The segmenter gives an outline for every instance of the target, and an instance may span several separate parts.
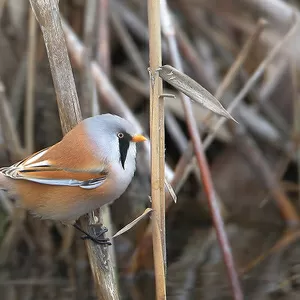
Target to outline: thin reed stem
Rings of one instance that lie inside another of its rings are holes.
[[[34,95],[36,63],[36,56],[37,34],[37,22],[33,12],[30,8],[29,19],[29,41],[28,48],[27,79],[26,99],[25,112],[25,148],[28,154],[32,153],[34,149],[34,111],[35,113],[34,104]]]
[[[62,128],[64,134],[76,126],[81,119],[81,113],[76,88],[66,45],[65,36],[62,27],[57,0],[30,0],[32,8],[41,27],[47,51],[57,99]],[[111,259],[107,247],[102,247],[87,241],[86,246],[91,269],[94,278],[98,299],[119,299],[117,286]],[[99,220],[98,216],[94,218],[91,212],[87,218],[84,216],[80,218],[81,225],[83,229],[91,234],[95,234],[92,227],[87,224],[96,224]]]
[[[207,197],[208,202],[217,236],[223,256],[232,290],[234,300],[243,300],[243,295],[236,270],[230,246],[228,240],[223,220],[221,214],[208,165],[204,151],[203,145],[200,137],[195,119],[193,113],[190,99],[181,93],[181,98],[185,114],[188,129],[193,146],[198,166],[201,173],[204,190]],[[181,71],[183,70],[180,55],[178,49],[175,33],[175,30],[171,19],[166,0],[162,0],[163,20],[163,29],[168,42],[169,50],[174,67]]]
[[[150,127],[151,149],[151,192],[153,213],[152,218],[153,244],[156,291],[156,299],[162,300],[166,298],[165,269],[165,193],[164,182],[165,176],[164,171],[165,167],[164,142],[164,104],[161,98],[162,92],[162,81],[159,76],[157,69],[162,65],[161,40],[160,13],[160,0],[148,0],[148,13],[149,35],[150,74]]]

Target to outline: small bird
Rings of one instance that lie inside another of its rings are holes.
[[[56,144],[38,152],[9,167],[0,168],[0,189],[6,190],[9,196],[15,199],[17,205],[44,219],[60,221],[65,224],[71,224],[84,233],[86,237],[100,243],[105,243],[106,239],[96,239],[85,232],[76,224],[76,220],[81,216],[117,199],[123,194],[132,180],[136,167],[136,143],[147,140],[143,135],[136,133],[134,127],[126,120],[118,116],[110,114],[103,114],[85,119],[64,136],[62,140]],[[107,232],[104,228],[101,233]]]

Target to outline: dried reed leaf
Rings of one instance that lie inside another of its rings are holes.
[[[165,179],[165,185],[168,191],[174,202],[175,204],[177,201],[177,196],[173,188],[169,182],[168,182],[166,178]]]
[[[159,74],[161,78],[177,89],[182,92],[196,102],[202,105],[206,108],[210,110],[219,115],[223,116],[228,119],[230,119],[237,122],[226,110],[216,98],[199,84],[191,78],[185,74],[179,71],[175,68],[169,65],[164,65],[158,69]]]
[[[128,231],[129,230],[135,225],[142,219],[146,216],[151,212],[154,210],[152,208],[148,208],[142,213],[144,214],[142,214],[127,225],[125,226],[115,234],[112,238],[114,238]]]

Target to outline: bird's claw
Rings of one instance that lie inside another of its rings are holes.
[[[112,245],[112,244],[109,239],[110,238],[100,238],[100,236],[94,237],[90,235],[85,235],[81,236],[82,241],[83,240],[87,240],[88,239],[92,241],[97,244],[102,245]]]
[[[104,238],[103,236],[108,230],[106,227],[102,226],[100,230],[97,232],[96,236],[94,236],[82,230],[79,226],[75,225],[76,228],[80,230],[80,231],[84,233],[83,237],[82,235],[81,238],[83,240],[90,240],[99,245],[112,245],[112,244],[109,239],[110,238]],[[97,226],[98,228],[98,225]]]

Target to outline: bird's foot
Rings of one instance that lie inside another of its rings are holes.
[[[100,231],[98,232],[97,232],[96,236],[92,236],[88,234],[85,234],[80,238],[84,240],[89,239],[96,243],[96,244],[105,245],[112,245],[109,239],[110,238],[104,238],[103,235],[109,230],[105,227],[101,227]]]
[[[92,241],[97,244],[102,245],[112,245],[109,239],[110,238],[104,238],[103,236],[108,230],[106,227],[102,226],[101,227],[99,232],[97,232],[96,236],[94,236],[88,233],[83,230],[76,224],[73,226],[84,234],[85,235],[81,236],[81,239],[86,240],[88,239]],[[96,227],[99,227],[99,225],[96,225]]]

